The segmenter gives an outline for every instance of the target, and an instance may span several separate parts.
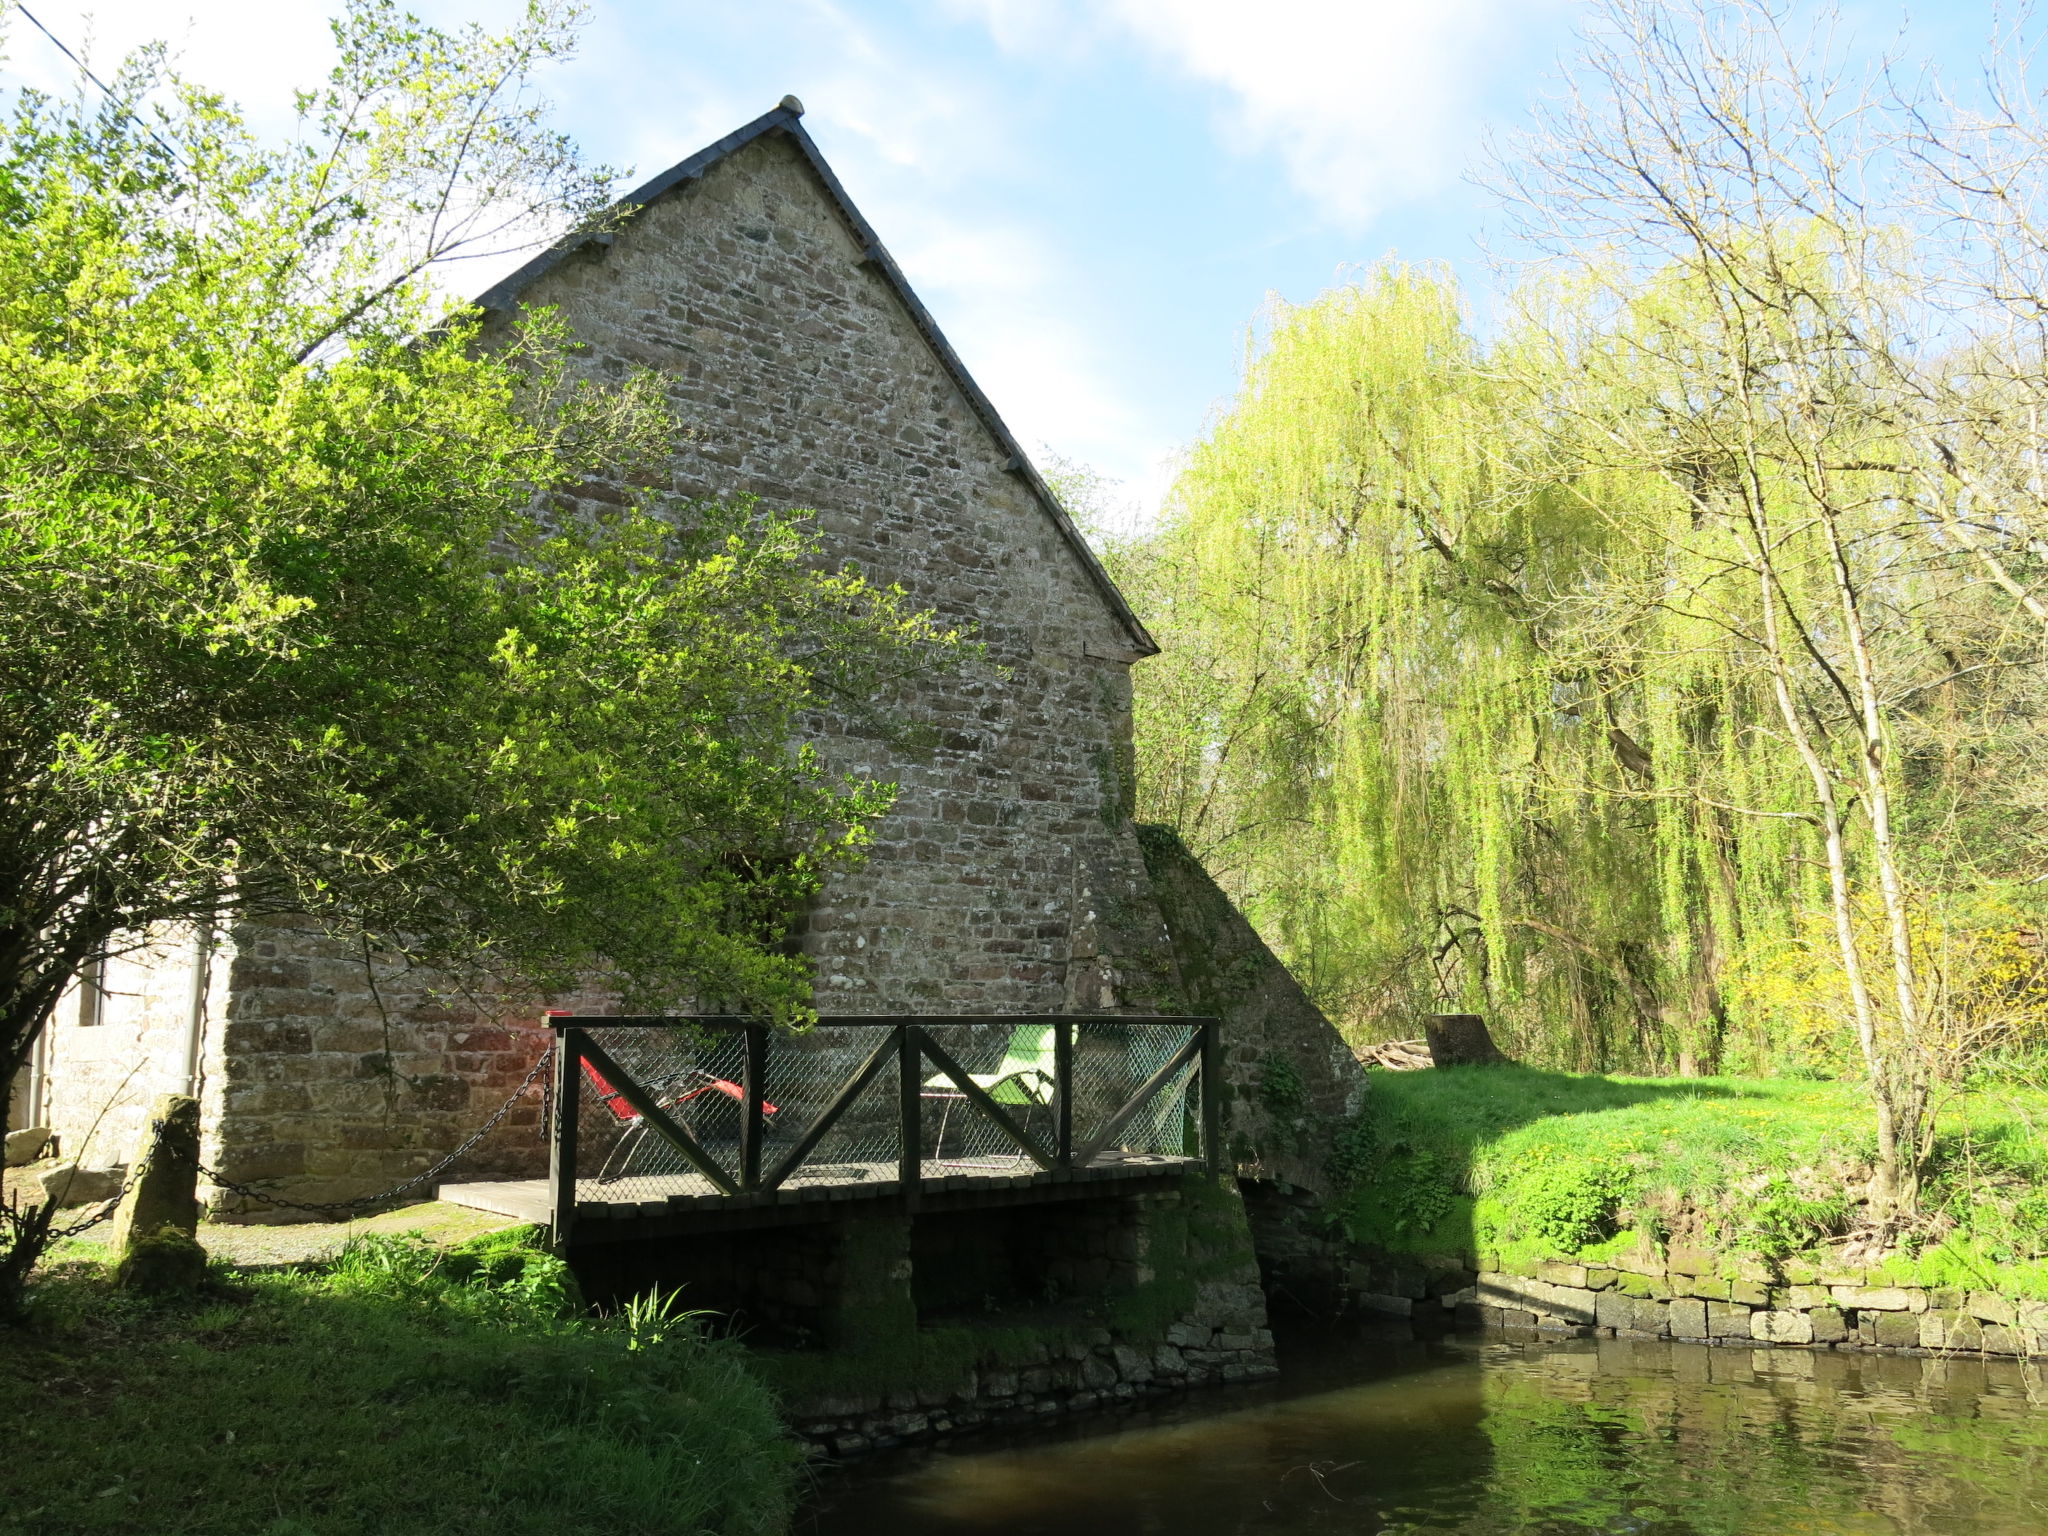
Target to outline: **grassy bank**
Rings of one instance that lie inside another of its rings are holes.
[[[1653,1079],[1555,1073],[1518,1066],[1374,1074],[1371,1105],[1339,1153],[1350,1184],[1336,1214],[1354,1239],[1395,1252],[1497,1254],[1506,1260],[1595,1258],[1645,1241],[1753,1255],[1782,1266],[1848,1264],[1919,1284],[1959,1285],[2048,1300],[2048,1093],[2022,1088],[1977,1091],[1947,1106],[1920,1227],[1879,1250],[1870,1244],[1862,1194],[1873,1156],[1867,1099],[1850,1084],[1803,1080]]]
[[[0,1533],[43,1536],[94,1533],[443,1536],[647,1532],[738,1535],[784,1529],[796,1466],[767,1392],[748,1372],[739,1346],[702,1338],[689,1322],[648,1313],[604,1323],[573,1316],[560,1264],[505,1237],[439,1253],[414,1240],[358,1240],[336,1263],[314,1272],[243,1275],[217,1268],[210,1295],[154,1304],[117,1293],[94,1263],[59,1264],[39,1284],[32,1327],[0,1333]]]

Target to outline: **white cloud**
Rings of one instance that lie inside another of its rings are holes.
[[[1062,55],[1101,38],[1113,27],[1180,72],[1223,93],[1220,134],[1226,142],[1276,156],[1293,185],[1334,222],[1357,229],[1393,203],[1438,189],[1456,176],[1475,145],[1477,97],[1516,39],[1518,24],[1563,0],[1183,0],[1102,0],[1068,5],[1042,0],[948,0],[953,7],[979,16],[1000,45],[1017,53]]]

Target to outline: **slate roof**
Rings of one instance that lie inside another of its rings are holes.
[[[959,358],[801,124],[802,104],[787,96],[780,105],[659,174],[621,198],[611,212],[634,212],[693,180],[755,140],[778,132],[795,145],[861,248],[864,258],[884,277],[930,349],[1006,456],[1005,468],[1027,485],[1128,635],[1138,656],[1156,655],[1159,648],[989,400]],[[593,239],[589,235],[571,235],[538,255],[477,298],[476,306],[488,310],[512,310],[530,284]]]

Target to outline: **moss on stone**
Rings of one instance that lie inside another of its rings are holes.
[[[168,1222],[145,1237],[131,1238],[114,1274],[118,1288],[136,1295],[159,1297],[192,1294],[206,1281],[207,1252],[191,1234]]]

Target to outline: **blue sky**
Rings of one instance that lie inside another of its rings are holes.
[[[1512,129],[1554,75],[1580,7],[1572,0],[594,0],[580,55],[547,77],[562,122],[594,157],[650,175],[794,92],[807,104],[806,125],[1021,440],[1087,463],[1120,481],[1133,517],[1142,517],[1169,482],[1174,455],[1236,384],[1248,324],[1270,293],[1301,302],[1384,254],[1448,261],[1482,287],[1487,198],[1465,179],[1489,130]],[[27,0],[39,20],[101,64],[150,36],[171,41],[188,73],[238,98],[259,122],[284,128],[291,87],[324,71],[326,7],[315,0]],[[1965,71],[1994,20],[1988,0],[1949,0],[1942,5],[1846,7],[1850,35],[1884,45],[1907,29],[1907,54]],[[70,66],[19,17],[7,19],[0,82],[65,83]],[[412,8],[436,22],[506,20],[509,0],[416,0]]]

